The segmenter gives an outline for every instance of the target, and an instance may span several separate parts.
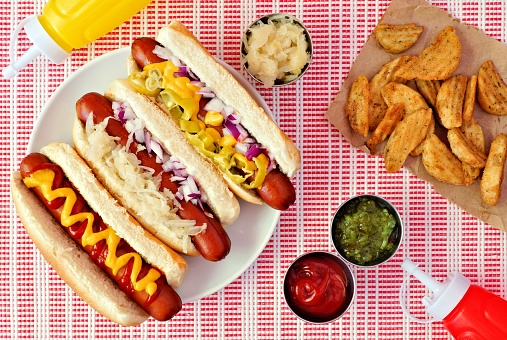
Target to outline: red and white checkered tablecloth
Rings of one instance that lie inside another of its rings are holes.
[[[388,6],[388,0],[266,1],[262,0],[178,1],[154,0],[147,8],[117,29],[85,48],[78,50],[63,65],[54,65],[42,58],[38,59],[12,80],[0,79],[0,205],[0,339],[111,338],[236,339],[451,339],[441,323],[423,325],[408,321],[398,303],[398,292],[404,276],[399,265],[408,256],[441,281],[450,271],[460,271],[476,283],[507,299],[507,238],[505,234],[476,219],[441,197],[429,185],[403,170],[393,174],[386,172],[381,158],[371,157],[350,147],[339,132],[325,119],[324,114],[342,84],[355,57]],[[177,18],[190,28],[210,51],[247,77],[240,64],[239,47],[241,34],[254,19],[272,12],[292,13],[306,24],[313,38],[314,56],[312,66],[301,81],[284,88],[266,89],[250,80],[265,99],[280,126],[295,142],[302,152],[302,167],[294,179],[298,197],[296,204],[282,214],[272,237],[259,257],[244,273],[223,289],[198,301],[187,303],[173,320],[163,323],[151,319],[137,327],[125,328],[112,323],[96,313],[70,290],[45,261],[31,242],[19,221],[10,197],[9,178],[24,156],[33,126],[46,102],[65,79],[85,63],[107,52],[130,44],[133,38],[141,35],[154,36],[159,27]],[[318,250],[333,251],[328,235],[329,224],[335,210],[346,198],[363,193],[379,194],[392,202],[399,210],[406,228],[401,250],[388,263],[372,269],[353,269],[357,280],[357,296],[348,313],[338,321],[324,325],[307,324],[297,319],[284,303],[282,281],[286,268],[300,253]],[[501,42],[507,42],[507,1],[474,1],[448,0],[431,2],[464,22],[478,27]],[[8,64],[8,38],[17,23],[26,16],[40,13],[46,1],[2,0],[0,4],[0,68]],[[420,318],[427,317],[419,300],[426,292],[421,286],[413,284],[408,303],[412,312]],[[28,47],[27,37],[22,36],[20,51]]]

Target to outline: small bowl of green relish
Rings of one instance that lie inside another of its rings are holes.
[[[365,267],[371,267],[379,265],[390,259],[396,252],[401,244],[403,233],[403,226],[400,215],[393,205],[382,197],[373,195],[360,195],[349,199],[340,206],[334,216],[331,226],[331,236],[334,246],[337,251],[345,260],[354,265]]]

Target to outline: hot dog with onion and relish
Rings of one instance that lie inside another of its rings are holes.
[[[189,255],[201,255],[207,260],[218,261],[226,257],[230,250],[231,242],[222,225],[229,225],[235,221],[239,214],[239,203],[230,190],[218,171],[192,148],[188,144],[175,128],[156,104],[137,92],[127,80],[116,80],[109,86],[104,95],[96,93],[87,93],[76,102],[77,117],[74,124],[72,136],[77,151],[87,162],[98,178],[114,197],[149,231],[176,251]]]
[[[215,164],[222,173],[232,191],[239,197],[249,202],[260,204],[265,203],[275,209],[284,210],[290,207],[296,199],[295,190],[290,179],[300,167],[300,153],[296,146],[230,73],[216,61],[197,39],[179,21],[174,21],[159,31],[156,40],[148,38],[140,38],[133,41],[128,65],[129,79],[139,92],[156,101],[178,125],[181,131],[192,145]]]
[[[11,192],[19,216],[28,234],[46,259],[67,284],[85,301],[98,312],[113,321],[126,326],[136,325],[146,320],[149,316],[162,321],[170,319],[181,310],[182,302],[175,289],[179,286],[187,270],[187,261],[142,228],[111,196],[93,175],[90,169],[70,145],[62,143],[52,143],[42,148],[40,153],[31,153],[22,160],[19,172],[14,172],[11,179]]]

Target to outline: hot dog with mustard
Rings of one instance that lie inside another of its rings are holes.
[[[46,259],[67,284],[85,301],[101,314],[113,321],[128,326],[143,323],[149,316],[162,321],[169,320],[181,310],[182,302],[175,289],[179,287],[187,270],[187,265],[184,259],[143,229],[111,196],[97,180],[85,163],[70,145],[62,143],[52,143],[42,148],[40,153],[29,154],[21,162],[19,172],[14,172],[11,179],[11,192],[18,214],[29,235]]]

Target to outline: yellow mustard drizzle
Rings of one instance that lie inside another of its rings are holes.
[[[108,248],[108,253],[105,262],[106,266],[112,269],[113,274],[116,275],[121,268],[127,265],[130,259],[134,257],[134,262],[130,278],[133,287],[137,292],[144,291],[151,296],[156,292],[157,288],[156,280],[160,277],[160,272],[154,269],[150,269],[147,275],[142,280],[136,281],[142,267],[142,260],[139,254],[135,253],[126,253],[119,257],[116,256],[117,247],[120,241],[120,237],[108,225],[108,228],[99,232],[94,233],[92,228],[94,219],[93,213],[85,212],[71,215],[72,210],[77,200],[76,194],[72,188],[65,187],[52,190],[55,173],[49,169],[42,169],[35,172],[22,180],[28,188],[40,187],[45,199],[51,201],[62,196],[66,198],[61,215],[61,224],[65,227],[69,227],[78,222],[87,221],[87,226],[82,238],[83,247],[92,246],[102,240],[106,240]]]

